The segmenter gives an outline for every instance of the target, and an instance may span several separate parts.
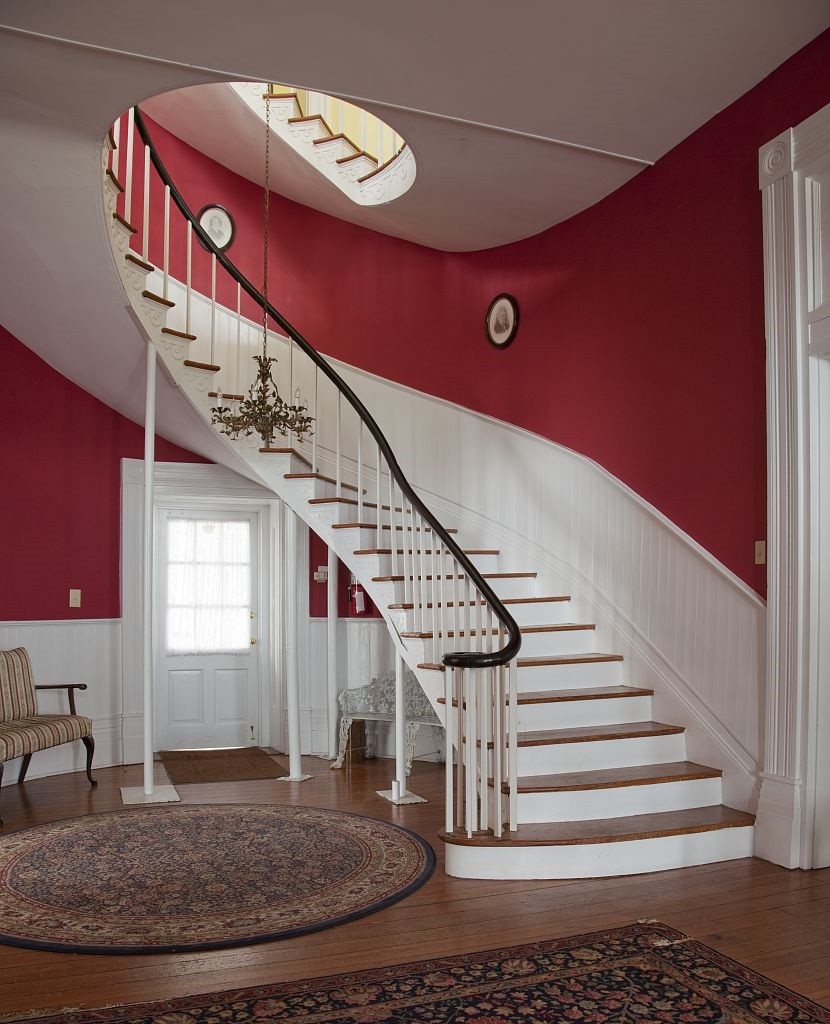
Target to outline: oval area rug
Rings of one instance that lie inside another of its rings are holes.
[[[398,826],[362,816],[318,808],[262,805],[177,805],[173,807],[129,809],[55,822],[0,838],[0,942],[59,951],[110,953],[139,953],[218,948],[257,943],[323,929],[375,912],[409,895],[429,878],[435,865],[434,851],[422,838]]]

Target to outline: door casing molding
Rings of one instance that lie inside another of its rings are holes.
[[[154,470],[154,515],[159,508],[182,507],[217,508],[260,511],[259,543],[261,568],[259,575],[260,603],[260,626],[269,625],[267,641],[260,645],[260,743],[281,743],[279,731],[283,698],[280,659],[275,656],[282,643],[278,625],[281,618],[273,596],[280,591],[269,584],[282,558],[279,548],[281,503],[271,491],[222,466],[212,464],[156,463]],[[142,562],[143,466],[142,460],[123,459],[121,471],[121,517],[122,703],[123,712],[122,739],[124,764],[139,762],[143,759],[143,665],[141,580]]]

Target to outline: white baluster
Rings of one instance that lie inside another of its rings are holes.
[[[337,394],[336,427],[336,495],[338,498],[342,496],[341,479],[341,393],[338,389]]]
[[[392,472],[390,468],[389,479],[390,529],[391,572],[393,576],[398,574],[398,566],[397,543],[394,518],[395,500],[395,491]]]
[[[312,472],[317,474],[317,435],[320,428],[319,423],[318,397],[319,379],[319,368],[315,362],[314,369],[314,412],[315,418],[314,431],[312,437]]]
[[[119,155],[120,149],[120,134],[121,118],[119,117],[115,122],[113,126],[113,137],[114,145],[111,156],[111,169],[114,176],[118,179],[118,174],[120,159]]]
[[[446,748],[445,769],[445,830],[449,835],[454,831],[455,823],[454,793],[455,787],[453,753],[453,732],[452,728],[453,716],[459,718],[459,713],[454,711],[453,705],[456,670],[447,666],[444,675],[444,698],[445,728],[444,732]]]
[[[125,182],[124,218],[127,223],[131,225],[132,201],[133,171],[133,157],[135,130],[134,129],[134,108],[131,107],[128,113]]]
[[[376,521],[378,528],[379,537],[382,526],[382,489],[381,466],[381,459],[380,448],[376,441],[376,491],[377,513]]]
[[[357,461],[358,511],[358,522],[363,522],[363,476],[362,453],[362,445],[363,423],[359,416],[358,419]],[[380,532],[378,529],[378,537]]]
[[[142,249],[142,258],[148,262],[149,246],[150,206],[150,151],[149,146],[145,145],[144,152],[143,210]]]
[[[169,265],[169,242],[170,220],[170,188],[168,184],[165,188],[163,236],[163,298],[168,299]]]
[[[495,669],[495,684],[493,730],[493,791],[494,795],[493,820],[494,833],[497,838],[501,836],[503,827],[502,772],[504,755],[503,726],[505,711],[504,667],[500,666]],[[499,639],[504,639],[500,630]]]
[[[466,734],[466,755],[465,759],[466,771],[466,822],[468,839],[479,827],[477,792],[478,788],[477,767],[477,725],[478,717],[477,700],[476,671],[464,668],[466,708],[465,720]]]
[[[191,307],[192,285],[192,224],[188,219],[186,227],[186,294],[185,317],[185,333],[191,335]]]
[[[244,390],[242,378],[242,355],[241,332],[241,285],[237,281],[236,324],[236,381],[235,392],[238,394],[244,394]]]
[[[407,538],[416,536],[414,532],[408,529],[407,501],[401,490],[401,509],[400,514],[403,557],[403,602],[407,604],[407,592],[409,587],[408,572],[407,565],[412,563],[412,555],[413,547],[407,544]]]
[[[515,832],[518,828],[517,813],[517,777],[518,749],[517,739],[518,734],[517,691],[517,659],[515,658],[510,662],[509,675],[508,760],[509,810],[509,824],[510,830]]]
[[[433,653],[432,659],[435,664],[440,664],[440,636],[438,623],[439,585],[438,579],[440,566],[437,554],[437,539],[433,532],[430,536],[430,549],[425,548],[427,540],[425,528],[419,535],[418,545],[426,550],[430,550],[431,576],[432,574],[431,593],[432,611],[431,618],[432,645]]]
[[[216,298],[216,256],[214,252],[211,257],[211,310],[210,333],[210,357],[209,361],[211,365],[215,365],[214,361],[215,343]]]

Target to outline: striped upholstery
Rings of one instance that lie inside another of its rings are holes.
[[[0,722],[0,763],[5,761],[92,735],[92,722],[90,718],[78,715],[44,714],[18,719],[12,722]]]
[[[37,714],[37,706],[30,662],[26,649],[21,647],[11,650],[0,651],[0,723],[26,718]]]

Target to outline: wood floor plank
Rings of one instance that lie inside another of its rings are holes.
[[[678,929],[819,1002],[830,1006],[830,871],[787,871],[763,861],[751,859],[627,878],[527,881],[453,879],[443,874],[444,849],[437,837],[443,825],[443,767],[416,761],[409,783],[411,790],[427,798],[428,804],[395,807],[377,796],[375,790],[388,788],[395,764],[388,760],[367,761],[340,771],[331,771],[326,760],[303,758],[303,768],[314,776],[305,784],[268,781],[179,786],[182,802],[279,803],[338,808],[399,823],[421,834],[435,848],[438,867],[432,878],[409,899],[356,922],[309,935],[245,948],[136,956],[111,956],[57,953],[0,946],[0,1014],[65,1007],[92,1007],[193,994],[414,961],[619,926],[640,918],[653,918]],[[0,810],[6,822],[2,834],[54,820],[121,808],[119,786],[141,784],[141,766],[97,770],[98,788],[91,791],[82,773],[28,781],[3,788]],[[156,767],[157,783],[168,781],[160,766]]]

